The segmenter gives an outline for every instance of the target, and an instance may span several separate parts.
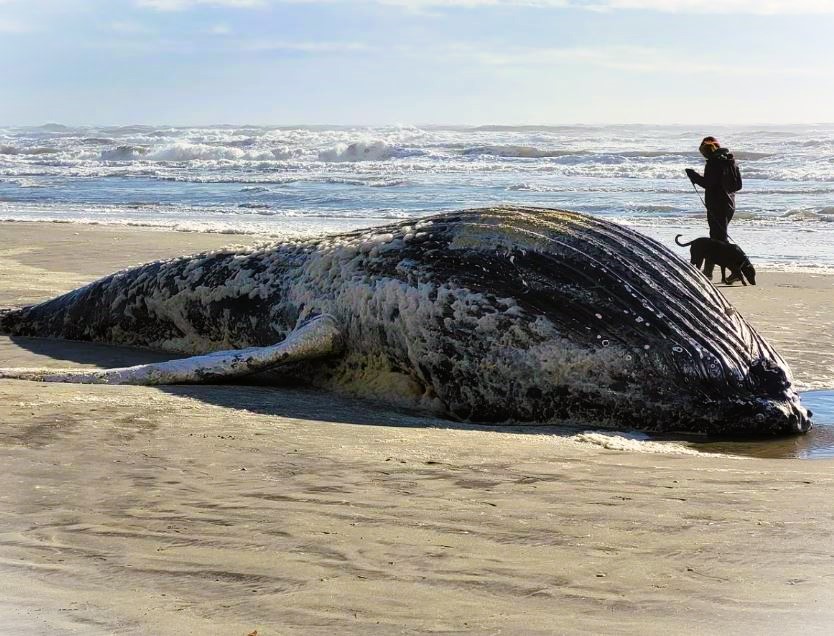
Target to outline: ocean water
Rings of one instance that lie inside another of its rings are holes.
[[[785,458],[814,459],[834,459],[834,390],[803,391],[801,398],[803,405],[813,412],[814,427],[806,435],[790,436],[769,440],[753,440],[737,441],[717,440],[703,441],[691,443],[690,447],[698,451],[743,456],[780,459]]]
[[[38,127],[0,129],[0,219],[129,224],[195,231],[265,233],[273,235],[306,234],[367,226],[447,210],[504,203],[560,207],[589,213],[629,225],[669,245],[678,232],[689,238],[707,234],[703,205],[684,174],[685,167],[704,167],[696,146],[705,134],[714,134],[737,155],[745,182],[730,233],[756,264],[786,269],[834,270],[834,125],[732,128],[683,126],[429,127],[258,127],[254,126],[170,127],[161,126],[71,127],[51,124]]]

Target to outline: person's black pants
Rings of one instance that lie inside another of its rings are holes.
[[[733,215],[733,212],[727,213],[720,212],[716,213],[708,212],[707,217],[710,233],[710,238],[726,242],[728,241],[728,225]]]
[[[722,212],[714,213],[708,211],[707,218],[710,231],[710,238],[726,242],[728,242],[728,225],[733,215],[733,211],[726,213]],[[708,278],[712,279],[714,263],[708,262],[705,266],[704,273]]]

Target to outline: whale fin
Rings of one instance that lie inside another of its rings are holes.
[[[0,378],[24,379],[33,381],[96,384],[156,385],[175,384],[192,384],[240,377],[264,371],[283,364],[335,355],[341,352],[344,345],[341,331],[331,315],[320,315],[302,324],[291,333],[281,342],[271,346],[213,352],[205,355],[129,367],[99,370],[67,369],[0,369]]]

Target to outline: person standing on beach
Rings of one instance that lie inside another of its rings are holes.
[[[742,188],[741,174],[732,153],[727,149],[721,147],[716,137],[708,136],[702,140],[699,151],[707,160],[703,176],[690,168],[686,168],[686,173],[692,183],[705,189],[705,203],[707,210],[707,219],[710,230],[710,238],[728,242],[728,225],[735,211],[735,193]]]

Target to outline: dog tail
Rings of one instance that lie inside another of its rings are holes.
[[[683,236],[680,234],[675,236],[675,240],[676,244],[683,247],[691,245],[694,241],[695,240],[686,243],[682,243],[677,239],[679,239]]]

